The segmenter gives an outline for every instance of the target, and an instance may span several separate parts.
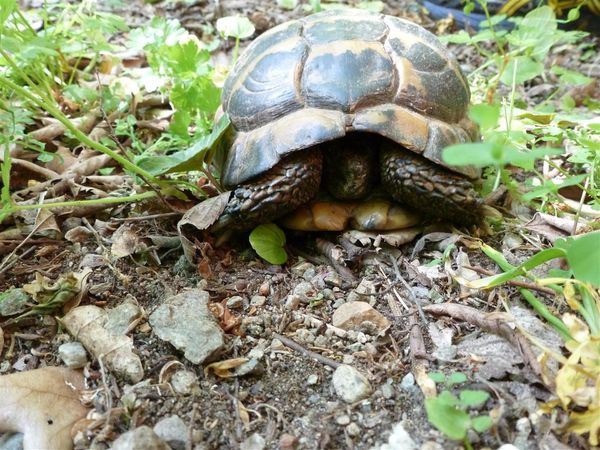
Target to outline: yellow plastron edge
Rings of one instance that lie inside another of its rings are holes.
[[[600,0],[548,0],[549,6],[559,15],[561,15],[563,11],[576,7],[582,4],[586,6],[590,11],[596,15],[600,15]],[[529,3],[529,0],[508,0],[499,11],[499,14],[504,14],[508,16],[512,16]]]

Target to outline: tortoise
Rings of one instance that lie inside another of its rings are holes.
[[[362,10],[345,9],[326,11],[276,26],[253,41],[236,62],[224,84],[221,105],[232,122],[227,144],[229,149],[221,170],[221,184],[232,191],[225,208],[212,230],[228,227],[246,228],[281,218],[314,199],[320,191],[327,191],[335,200],[355,201],[365,198],[377,187],[395,201],[435,218],[467,225],[477,221],[482,201],[471,182],[480,175],[475,167],[450,167],[441,159],[441,150],[448,145],[473,141],[479,138],[478,127],[466,116],[471,94],[467,82],[456,60],[434,35],[410,21]]]

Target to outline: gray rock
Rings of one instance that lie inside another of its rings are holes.
[[[308,303],[316,298],[317,294],[316,290],[312,284],[308,282],[299,282],[293,290],[293,294],[299,297],[300,301],[304,303]]]
[[[144,425],[121,435],[118,439],[114,441],[111,447],[112,450],[170,450],[170,447],[158,437],[154,431],[149,427]]]
[[[403,378],[400,384],[400,388],[404,390],[408,390],[414,387],[415,385],[415,380],[414,376],[410,371],[409,373],[403,377]]]
[[[265,448],[266,442],[264,438],[258,433],[255,433],[250,436],[244,441],[240,445],[240,450],[262,450]]]
[[[133,321],[141,316],[142,312],[139,306],[129,299],[119,305],[111,309],[107,310],[106,322],[104,327],[112,334],[120,335],[126,333],[130,325]]]
[[[381,446],[379,450],[415,450],[419,447],[417,445],[408,433],[404,428],[402,422],[401,422],[394,425],[392,432],[388,440],[388,443]]]
[[[305,272],[307,270],[312,268],[314,271],[314,265],[311,263],[307,261],[302,261],[292,267],[291,270],[292,274],[299,276],[302,276]]]
[[[184,352],[186,359],[195,364],[200,364],[223,349],[224,345],[224,333],[215,320],[208,308],[208,302],[209,296],[207,292],[197,289],[193,289],[169,298],[151,314],[149,320],[154,332],[161,339],[169,342],[178,349]]]
[[[349,424],[351,420],[350,416],[346,415],[337,416],[335,420],[337,424],[344,426]]]
[[[243,307],[243,298],[240,296],[232,296],[227,300],[226,304],[229,309],[239,309]]]
[[[331,271],[326,274],[323,279],[325,284],[330,287],[341,287],[343,283],[343,281],[341,277],[337,272],[333,271]]]
[[[172,415],[157,422],[153,429],[157,436],[165,442],[172,448],[176,450],[184,450],[186,445],[188,434],[188,428],[182,419],[176,415]]]
[[[21,288],[13,288],[1,293],[0,294],[0,316],[9,316],[18,314],[24,312],[29,308],[28,303],[31,299],[29,295]]]
[[[370,383],[360,372],[351,366],[347,365],[340,365],[335,371],[333,375],[332,382],[335,391],[346,403],[353,403],[366,398],[371,394],[372,390]]]
[[[196,394],[200,393],[198,378],[194,372],[186,370],[181,370],[174,373],[170,381],[171,385],[177,394],[186,395]]]
[[[312,374],[308,376],[306,382],[309,385],[316,385],[319,381],[319,376],[316,374]]]
[[[352,330],[369,331],[375,334],[380,334],[389,328],[390,324],[386,317],[377,311],[366,302],[350,302],[342,305],[334,311],[332,318],[332,325],[345,330]],[[361,327],[365,321],[373,324],[368,327]]]
[[[59,356],[66,366],[72,369],[78,369],[84,367],[88,362],[86,350],[80,342],[75,341],[65,343],[59,346],[58,351]]]
[[[347,432],[349,436],[354,437],[360,435],[361,431],[360,427],[354,422],[351,422],[346,428],[346,432]]]
[[[263,306],[266,302],[266,297],[261,295],[256,295],[252,297],[250,301],[250,304],[254,306]]]
[[[24,433],[6,433],[0,437],[0,450],[23,450],[23,445]]]

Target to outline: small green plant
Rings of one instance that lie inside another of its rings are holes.
[[[235,39],[235,45],[232,58],[234,64],[237,60],[240,40],[251,37],[255,33],[255,28],[251,21],[245,17],[233,16],[229,16],[218,19],[215,27],[222,37]]]
[[[480,415],[475,412],[482,407],[489,398],[489,394],[485,391],[462,389],[458,391],[458,396],[449,390],[454,387],[467,381],[467,377],[461,373],[456,373],[446,376],[442,373],[429,373],[429,378],[438,384],[443,384],[446,388],[436,396],[425,399],[425,404],[428,420],[440,431],[446,435],[449,439],[462,441],[467,449],[473,448],[468,439],[468,431],[472,429],[479,433],[487,431],[493,424],[492,419],[487,415]]]
[[[286,241],[285,233],[276,225],[271,223],[257,226],[249,235],[249,240],[252,247],[261,258],[272,264],[282,265],[287,261],[288,257],[284,248]]]

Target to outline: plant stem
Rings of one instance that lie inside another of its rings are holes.
[[[159,185],[160,183],[153,175],[132,163],[124,157],[111,149],[91,139],[77,128],[59,109],[43,98],[39,98],[27,91],[27,90],[4,77],[0,79],[0,85],[3,85],[15,91],[20,95],[46,111],[53,116],[60,122],[81,142],[91,148],[109,156],[121,165],[125,169]]]
[[[153,191],[147,191],[145,192],[123,197],[110,197],[87,200],[74,200],[61,202],[21,205],[16,204],[12,206],[12,211],[17,211],[37,209],[46,209],[64,207],[70,207],[75,206],[79,207],[109,204],[114,204],[139,201],[155,197],[158,195]]]

